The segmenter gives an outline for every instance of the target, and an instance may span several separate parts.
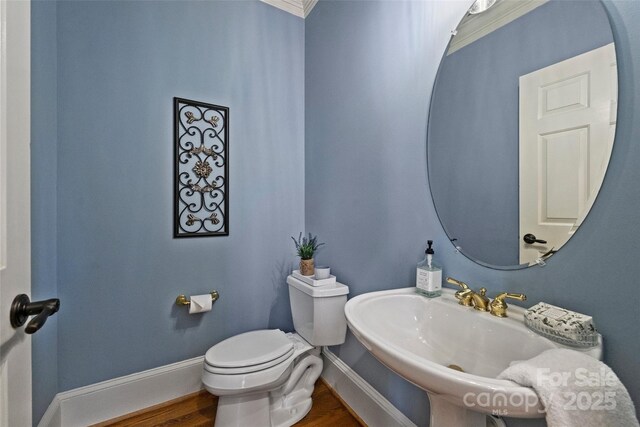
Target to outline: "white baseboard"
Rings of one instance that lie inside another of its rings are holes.
[[[373,427],[416,427],[414,423],[409,419],[352,369],[324,346],[323,350],[324,366],[321,376],[359,416],[368,426]]]
[[[37,427],[66,427],[85,426],[108,420],[192,393],[196,392],[202,389],[201,377],[202,373],[203,355],[192,359],[121,377],[60,393],[56,395]]]
[[[129,375],[60,393],[56,395],[37,427],[65,427],[86,426],[111,419],[202,390],[201,380],[203,356]],[[323,348],[324,365],[322,377],[358,415],[369,427],[416,427],[412,422],[360,376],[328,349]]]

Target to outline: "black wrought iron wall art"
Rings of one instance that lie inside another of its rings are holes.
[[[175,154],[174,237],[224,236],[229,234],[228,207],[229,188],[228,178],[229,108],[181,98],[174,98],[174,146]]]

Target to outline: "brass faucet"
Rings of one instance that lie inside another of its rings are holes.
[[[478,294],[466,285],[468,284],[448,276],[447,282],[460,287],[462,289],[455,293],[455,297],[459,300],[459,304],[470,307],[473,306],[476,310],[483,311],[489,311],[488,305],[490,301],[486,296],[486,288],[481,288]]]
[[[503,292],[497,295],[490,304],[491,314],[498,317],[507,317],[507,311],[508,305],[504,300],[507,298],[515,299],[521,301],[525,301],[527,296],[523,294],[519,294]]]
[[[472,297],[473,305],[475,310],[484,311],[489,311],[489,307],[490,301],[488,297],[486,297],[486,288],[482,287],[478,293],[473,292]]]
[[[455,293],[455,298],[458,299],[460,305],[469,306],[473,305],[472,301],[472,297],[474,293],[472,289],[469,288],[467,284],[461,281],[455,279],[451,277],[447,277],[446,281],[449,283],[460,287],[461,289]]]

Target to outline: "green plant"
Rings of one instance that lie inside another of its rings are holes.
[[[300,233],[297,241],[293,236],[291,237],[294,242],[298,256],[303,260],[308,260],[313,258],[315,251],[321,246],[325,243],[317,243],[317,236],[313,236],[309,233],[308,237],[302,237],[302,233]]]

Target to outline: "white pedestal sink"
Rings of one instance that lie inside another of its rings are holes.
[[[529,330],[524,324],[524,309],[510,304],[507,318],[499,318],[458,304],[453,290],[444,289],[441,297],[429,299],[415,293],[415,288],[405,288],[359,295],[346,303],[345,312],[349,328],[360,342],[381,362],[403,377],[426,391],[430,398],[432,427],[485,427],[485,413],[518,418],[541,418],[545,413],[533,389],[520,386],[510,381],[496,379],[497,375],[509,366],[510,362],[529,359],[548,349],[567,347],[549,340]],[[598,346],[587,349],[571,348],[589,354],[598,359],[602,357],[602,337]],[[464,372],[455,369],[460,367]]]

